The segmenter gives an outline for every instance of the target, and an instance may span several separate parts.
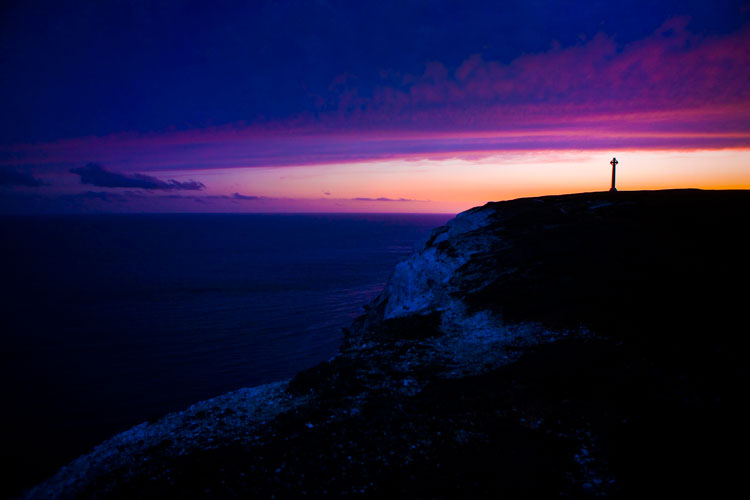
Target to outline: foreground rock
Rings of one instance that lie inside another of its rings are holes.
[[[259,498],[349,496],[421,498],[643,496],[699,493],[723,497],[741,483],[747,434],[744,416],[747,288],[750,275],[746,239],[750,192],[685,191],[595,193],[526,199],[490,204],[466,212],[435,232],[422,250],[396,268],[384,292],[349,330],[338,356],[285,382],[224,395],[114,437],[28,493],[29,498]]]

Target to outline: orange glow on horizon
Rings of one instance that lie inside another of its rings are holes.
[[[620,162],[617,167],[617,189],[622,190],[650,190],[688,188],[711,189],[750,189],[750,149],[728,149],[723,150],[673,151],[574,151],[504,152],[481,158],[405,159],[325,165],[311,165],[294,167],[248,168],[155,172],[181,180],[194,179],[207,183],[211,194],[238,193],[276,199],[294,211],[405,212],[431,212],[448,213],[459,212],[484,203],[524,197],[609,190],[611,171],[609,160],[615,155]],[[410,201],[363,201],[362,198],[406,199]]]

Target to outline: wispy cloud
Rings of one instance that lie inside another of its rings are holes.
[[[239,193],[235,192],[232,196],[233,199],[247,201],[254,201],[259,200],[262,198],[258,196],[247,195],[243,195]]]
[[[475,54],[454,67],[438,62],[429,63],[421,74],[388,74],[368,93],[346,84],[335,97],[320,96],[321,111],[276,121],[149,134],[120,134],[0,148],[0,164],[23,161],[33,164],[60,163],[70,165],[81,161],[81,151],[124,171],[150,171],[287,166],[361,162],[399,158],[475,158],[492,156],[499,152],[528,150],[685,149],[750,148],[750,26],[730,34],[710,36],[689,32],[685,18],[673,18],[647,37],[624,45],[605,32],[567,47],[556,46],[544,52],[522,55],[509,62],[492,61]],[[159,189],[201,189],[201,183],[162,181],[148,176],[105,173],[88,167],[77,171],[94,185]]]
[[[360,120],[363,124],[394,123],[412,130],[454,132],[460,130],[468,137],[488,137],[476,131],[501,132],[512,142],[527,134],[543,141],[545,131],[576,135],[587,131],[588,139],[609,138],[624,131],[626,139],[670,141],[681,138],[739,141],[747,145],[750,134],[746,117],[750,108],[750,73],[746,69],[750,61],[750,29],[746,28],[733,34],[711,37],[694,34],[687,29],[688,19],[678,17],[668,21],[648,37],[623,46],[616,43],[613,37],[600,33],[591,39],[565,48],[555,47],[546,52],[523,55],[508,63],[484,60],[480,55],[471,56],[453,71],[439,62],[428,63],[423,74],[393,76],[370,96],[359,97],[355,89],[345,89],[336,102],[339,120]]]
[[[89,201],[94,200],[108,203],[115,202],[127,202],[133,197],[129,194],[122,194],[110,192],[88,191],[79,193],[62,195],[57,198],[62,200],[75,201]]]
[[[40,180],[29,173],[20,171],[11,167],[5,168],[0,167],[0,186],[13,186],[36,187],[45,184]]]
[[[204,184],[196,181],[179,182],[175,180],[171,180],[163,181],[151,176],[140,174],[125,175],[107,170],[99,164],[89,162],[86,166],[72,169],[69,171],[80,176],[81,183],[101,187],[113,187],[134,188],[150,190],[200,190],[206,187]]]
[[[381,197],[375,198],[358,197],[350,199],[353,201],[384,202],[415,202],[420,200],[407,199],[405,198],[393,198]]]

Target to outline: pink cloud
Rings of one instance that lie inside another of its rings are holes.
[[[624,119],[629,127],[637,127],[648,114],[657,114],[663,122],[665,112],[677,112],[674,125],[681,128],[680,119],[686,110],[702,111],[703,117],[712,119],[708,126],[728,124],[747,133],[750,104],[750,29],[719,37],[704,37],[687,32],[687,19],[675,18],[666,23],[648,38],[621,47],[610,37],[600,33],[589,41],[565,48],[556,48],[544,53],[523,55],[508,64],[482,60],[478,55],[470,57],[450,75],[440,63],[430,63],[422,76],[405,78],[412,83],[405,89],[381,88],[371,100],[362,100],[360,117],[368,116],[370,122],[394,122],[432,129],[457,128],[475,130],[492,130],[530,126],[558,126],[572,117],[599,121]],[[641,115],[634,121],[634,113]]]
[[[421,75],[383,74],[383,84],[367,97],[357,91],[355,76],[347,75],[332,83],[331,89],[341,89],[334,111],[322,112],[315,116],[302,115],[282,121],[146,134],[123,133],[104,137],[87,137],[42,144],[18,145],[0,148],[0,165],[67,165],[97,161],[122,171],[137,172],[171,170],[342,163],[395,158],[436,158],[485,156],[501,151],[543,149],[642,149],[749,148],[750,136],[750,27],[723,36],[704,36],[689,32],[686,19],[675,17],[647,38],[623,46],[604,33],[570,47],[555,46],[543,53],[523,55],[506,64],[471,55],[454,70],[432,61]]]

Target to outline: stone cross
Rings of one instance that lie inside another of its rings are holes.
[[[615,186],[615,176],[616,166],[619,162],[613,156],[613,159],[609,162],[612,166],[612,179],[610,192],[616,192],[617,190]]]

